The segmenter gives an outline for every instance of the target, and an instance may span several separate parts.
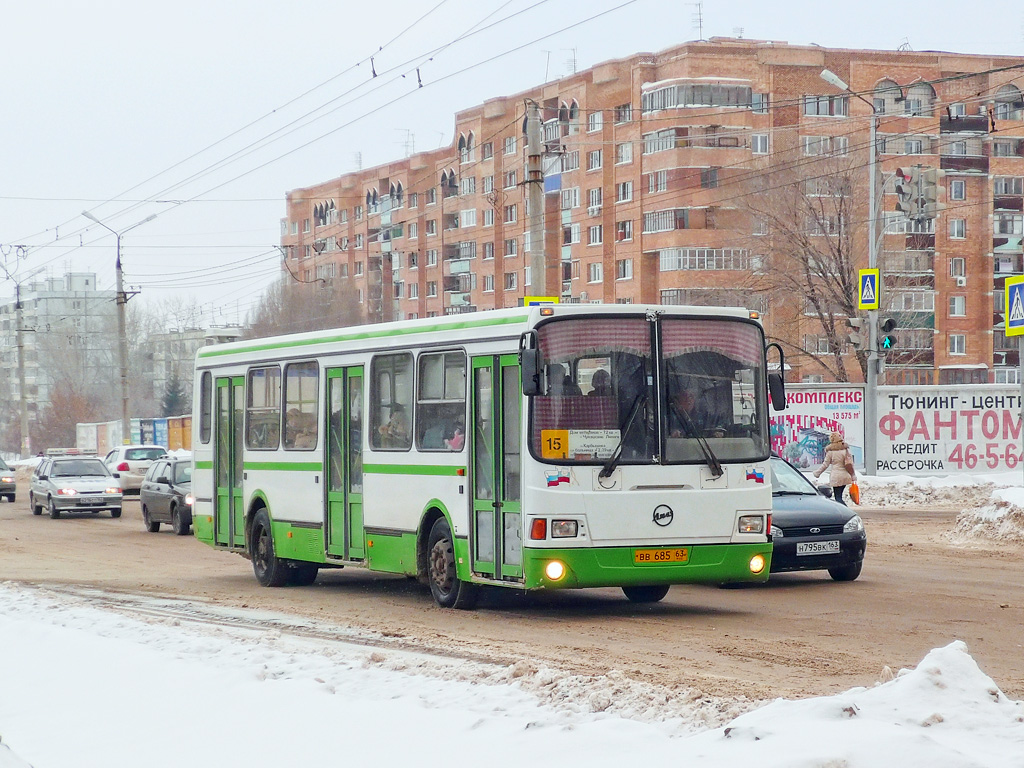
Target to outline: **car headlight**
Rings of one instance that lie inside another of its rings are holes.
[[[783,530],[773,524],[770,529],[770,533],[773,538],[782,538],[784,535]]]
[[[190,507],[194,505],[194,496],[191,494],[189,494],[184,497],[184,503]]]
[[[74,496],[78,494],[77,490],[73,488],[61,488],[57,490],[58,495],[65,496]]]
[[[121,491],[120,487],[108,487],[103,491],[107,494],[115,494],[120,495]]]
[[[862,531],[864,530],[864,525],[860,515],[854,515],[844,526],[843,533],[850,533]]]
[[[16,479],[12,476],[2,476],[4,477],[0,477],[0,481],[4,482],[5,483],[14,483]]]

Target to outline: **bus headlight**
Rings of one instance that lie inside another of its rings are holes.
[[[760,554],[756,554],[751,559],[749,563],[749,568],[752,574],[760,574],[765,569],[765,560],[764,556]]]
[[[763,515],[744,515],[739,517],[738,528],[738,533],[755,534],[759,534],[764,532],[765,528],[765,520]]]
[[[577,536],[578,532],[578,522],[575,520],[551,520],[551,538],[573,538]]]
[[[566,572],[565,566],[562,562],[555,560],[548,562],[544,569],[545,575],[550,581],[558,581],[562,579]]]

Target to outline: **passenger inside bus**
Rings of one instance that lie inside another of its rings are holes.
[[[550,363],[548,366],[548,394],[552,395],[571,396],[581,396],[582,392],[580,388],[567,373],[564,365],[560,363]]]
[[[608,371],[602,368],[595,371],[592,377],[591,384],[592,388],[588,395],[604,397],[612,397],[614,394],[611,384],[611,376]]]

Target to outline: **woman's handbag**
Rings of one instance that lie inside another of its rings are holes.
[[[850,497],[855,504],[860,505],[860,495],[859,488],[858,484],[855,482],[850,484],[849,489],[849,493]]]

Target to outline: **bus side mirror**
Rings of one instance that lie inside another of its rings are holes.
[[[777,411],[783,411],[786,406],[785,387],[782,375],[778,373],[768,373],[768,387],[771,398],[773,409]]]
[[[527,330],[520,338],[519,360],[522,380],[522,393],[526,396],[535,396],[541,393],[541,379],[540,375],[541,367],[540,351],[536,344],[536,332]]]

